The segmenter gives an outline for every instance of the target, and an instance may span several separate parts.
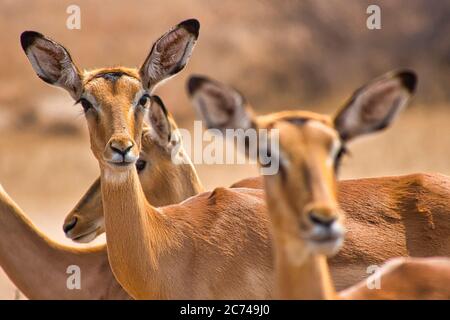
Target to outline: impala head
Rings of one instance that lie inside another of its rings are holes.
[[[345,152],[347,142],[355,137],[387,128],[406,105],[416,85],[416,77],[414,73],[407,71],[386,74],[356,91],[350,99],[334,118],[328,116],[302,111],[287,111],[256,117],[239,92],[215,81],[202,77],[191,77],[188,84],[188,89],[194,104],[209,128],[224,129],[228,128],[263,129],[278,133],[279,141],[279,148],[264,150],[280,163],[277,174],[264,176],[267,199],[273,227],[277,238],[291,248],[290,253],[292,257],[303,256],[305,251],[299,248],[306,248],[308,252],[330,255],[335,253],[344,240],[343,215],[338,205],[336,191],[336,176],[340,161]],[[258,148],[263,149],[266,144],[258,141]]]
[[[190,56],[198,36],[199,24],[197,20],[192,19],[183,22],[173,28],[156,41],[140,69],[116,68],[107,68],[91,71],[81,72],[73,62],[69,53],[63,46],[37,32],[28,31],[21,34],[21,44],[37,75],[46,82],[66,89],[76,101],[82,105],[88,124],[92,151],[107,174],[113,172],[126,172],[135,166],[141,147],[142,125],[144,115],[150,104],[150,93],[157,84],[174,75],[184,68]],[[121,175],[113,175],[109,179],[115,179]]]
[[[145,196],[156,206],[162,206],[171,203],[177,203],[196,193],[196,190],[187,190],[184,186],[189,185],[181,180],[184,175],[180,174],[179,170],[189,170],[188,164],[174,164],[171,157],[174,148],[181,148],[181,136],[176,133],[177,125],[158,96],[152,96],[150,107],[147,117],[148,126],[144,125],[141,141],[142,147],[136,166],[137,171]],[[64,222],[63,229],[67,237],[77,242],[84,243],[90,242],[105,231],[104,224],[103,208],[100,179],[97,179],[76,206],[67,216]]]

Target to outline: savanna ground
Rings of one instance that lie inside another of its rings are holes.
[[[82,16],[82,30],[69,30],[65,27],[67,7],[72,1],[18,1],[0,0],[0,39],[2,44],[0,66],[0,182],[36,225],[53,239],[69,244],[62,231],[63,219],[98,174],[97,164],[90,151],[87,132],[80,106],[75,106],[66,93],[47,86],[36,77],[19,45],[19,34],[25,30],[37,30],[65,44],[78,64],[84,68],[117,65],[137,66],[143,61],[153,41],[171,26],[184,19],[192,17],[199,19],[202,25],[198,44],[186,70],[157,90],[181,127],[191,128],[195,115],[185,93],[185,79],[192,73],[205,74],[235,86],[243,92],[259,113],[288,108],[300,108],[332,113],[341,105],[354,89],[366,81],[391,69],[402,67],[412,68],[419,73],[419,89],[411,106],[389,131],[357,141],[350,146],[351,156],[344,159],[341,174],[342,179],[423,172],[436,172],[450,174],[450,105],[449,101],[450,49],[450,4],[439,1],[276,1],[140,1],[78,1]],[[226,186],[242,178],[257,175],[257,169],[251,165],[196,165],[200,177],[207,188]],[[383,29],[375,31],[366,30],[366,11],[368,3],[378,3],[382,9]],[[15,289],[4,274],[0,274],[0,298],[11,299],[15,297]]]

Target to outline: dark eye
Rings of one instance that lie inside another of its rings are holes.
[[[286,180],[287,176],[286,169],[282,162],[280,160],[279,165],[279,173],[282,179],[282,180]]]
[[[147,104],[149,100],[149,96],[146,94],[142,96],[139,101],[139,105],[143,106],[141,107],[146,107]]]
[[[147,162],[144,160],[138,159],[136,163],[136,168],[138,172],[138,173],[142,171],[146,166]]]
[[[80,102],[85,112],[86,112],[90,109],[93,108],[93,105],[87,100],[83,98],[81,100],[80,98]]]
[[[336,172],[337,172],[340,166],[342,159],[342,158],[347,152],[347,150],[345,146],[343,146],[339,151],[336,156],[334,164],[334,168]]]

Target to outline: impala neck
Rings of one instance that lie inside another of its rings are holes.
[[[61,245],[49,239],[37,229],[26,217],[22,211],[6,193],[0,189],[0,265],[14,284],[25,296],[31,299],[90,299],[107,298],[106,294],[118,293],[111,298],[125,298],[126,294],[120,288],[108,267],[105,247],[98,247],[94,249],[78,249]],[[81,290],[74,289],[70,290],[67,286],[67,280],[71,274],[67,274],[67,268],[72,265],[79,266],[81,273]]]
[[[275,242],[275,251],[276,261],[275,268],[277,283],[278,297],[282,299],[291,299],[295,300],[304,299],[313,300],[336,299],[337,295],[331,278],[326,257],[322,255],[306,254],[303,259],[294,261],[290,256],[289,252],[292,250],[287,243],[283,243],[280,239]]]
[[[179,203],[188,198],[198,194],[204,191],[204,188],[200,180],[192,163],[189,160],[189,163],[172,166],[165,168],[164,167],[157,173],[149,177],[142,177],[141,184],[144,185],[147,178],[154,181],[158,181],[158,185],[148,183],[149,187],[144,190],[146,198],[156,207]]]
[[[194,195],[204,192],[204,188],[190,159],[187,159],[190,161],[186,164],[178,165],[177,172],[177,176],[179,177],[178,184],[181,184],[183,187],[183,195],[178,201],[172,203],[178,203]],[[170,180],[173,181],[178,181],[176,180]]]
[[[115,172],[109,168],[101,168],[101,186],[103,202],[108,253],[110,264],[114,274],[119,282],[129,294],[136,298],[164,298],[164,290],[162,286],[161,276],[160,257],[171,241],[169,235],[171,231],[167,219],[154,207],[147,202],[144,194],[135,167],[123,172]],[[148,292],[148,288],[153,288],[152,292]]]
[[[272,223],[272,231],[274,239],[275,271],[276,277],[277,297],[284,299],[314,299],[312,300],[333,299],[337,298],[336,294],[329,270],[327,261],[325,256],[314,254],[303,240],[296,236],[292,236],[292,230],[287,231],[292,225],[292,220],[286,221],[284,212],[289,209],[284,201],[280,201],[280,197],[277,193],[270,190],[269,184],[265,183],[266,197],[267,204]]]

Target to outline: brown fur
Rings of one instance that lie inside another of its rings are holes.
[[[352,248],[352,253],[343,251],[329,262],[338,266],[333,273],[337,288],[343,288],[350,283],[362,279],[366,274],[365,269],[369,266],[374,264],[379,265],[388,258],[399,256],[427,257],[434,256],[450,256],[450,200],[448,196],[450,189],[450,180],[447,176],[436,174],[415,174],[406,176],[350,180],[341,182],[339,196],[341,206],[347,214],[346,225],[348,231],[346,236],[344,248]],[[353,263],[351,269],[347,268],[349,263]]]
[[[450,200],[448,196],[450,192],[450,177],[439,174],[429,174],[417,173],[412,175],[345,180],[338,182],[338,201],[345,214],[345,221],[347,232],[343,247],[336,256],[329,261],[334,283],[339,290],[346,288],[368,276],[367,268],[372,265],[381,265],[388,259],[400,256],[422,257],[443,256],[450,256]],[[263,188],[263,179],[259,177],[245,179],[235,184],[231,187],[240,187]]]

